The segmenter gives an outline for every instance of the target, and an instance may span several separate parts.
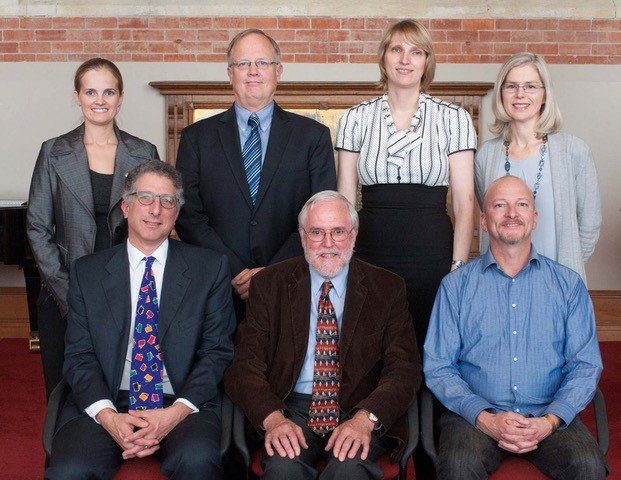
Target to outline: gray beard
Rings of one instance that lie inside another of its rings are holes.
[[[304,253],[305,258],[308,264],[318,273],[324,278],[331,279],[335,277],[342,272],[345,267],[350,261],[353,255],[353,245],[348,251],[342,252],[342,256],[339,258],[339,262],[337,266],[334,270],[325,270],[320,267],[313,262],[306,251]]]

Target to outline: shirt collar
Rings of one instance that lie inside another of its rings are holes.
[[[345,295],[349,268],[349,264],[347,264],[340,273],[331,279],[326,279],[319,274],[313,267],[309,265],[311,280],[311,292],[314,293],[320,291],[323,283],[328,280],[332,282],[333,286],[332,292],[333,290],[340,299]]]
[[[482,264],[484,272],[489,266],[494,266],[498,267],[497,263],[493,255],[491,249],[491,245],[483,256],[483,262]],[[527,265],[532,264],[539,267],[540,262],[538,253],[535,246],[531,242],[530,257],[529,261]]]
[[[146,255],[137,248],[131,244],[129,240],[127,242],[127,248],[129,263],[132,270],[138,269],[143,259],[148,256],[153,256],[156,260],[161,266],[165,266],[168,250],[169,244],[169,240],[165,239],[155,251],[150,255]]]
[[[261,131],[265,131],[270,128],[274,109],[274,101],[272,100],[271,102],[256,113],[259,118]],[[242,130],[246,130],[248,127],[248,120],[252,112],[239,105],[235,101],[234,105],[236,114],[238,120],[238,124]]]

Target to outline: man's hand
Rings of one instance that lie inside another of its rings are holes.
[[[333,431],[325,448],[328,451],[333,448],[333,455],[342,462],[347,457],[351,459],[355,458],[361,445],[362,447],[361,459],[366,460],[370,448],[371,434],[375,425],[368,417],[368,412],[360,409],[351,419],[346,421],[340,425]]]
[[[235,290],[236,294],[240,296],[243,300],[247,300],[248,296],[248,292],[251,278],[257,273],[265,267],[258,267],[253,269],[245,269],[239,273],[236,277],[232,279],[231,283]]]
[[[189,415],[192,411],[187,405],[177,402],[170,406],[162,409],[142,410],[130,410],[128,413],[132,418],[144,421],[148,425],[134,432],[126,438],[126,442],[137,443],[140,439],[151,440],[156,440],[158,443],[174,428]]]
[[[307,449],[308,447],[301,427],[285,417],[280,411],[274,411],[266,417],[262,424],[266,431],[264,444],[266,451],[269,456],[274,456],[274,448],[282,458],[289,457],[291,460],[300,455],[301,451],[300,447]]]
[[[535,436],[537,430],[531,426],[532,419],[528,419],[519,414],[512,412],[505,412],[497,414],[493,414],[483,410],[477,417],[476,422],[476,426],[484,433],[498,441],[498,446],[513,453],[521,454],[536,449],[538,441]],[[548,422],[544,418],[543,421]]]
[[[135,428],[142,429],[148,426],[148,422],[140,418],[134,417],[128,414],[118,413],[109,408],[105,408],[97,414],[97,420],[106,430],[123,450],[123,458],[126,459],[138,456],[142,457],[150,455],[159,449],[158,440],[153,438],[150,439],[140,438],[135,441],[130,441],[126,440],[133,434]]]

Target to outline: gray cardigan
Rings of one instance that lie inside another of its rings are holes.
[[[548,143],[554,203],[554,215],[556,227],[557,261],[562,264],[571,268],[581,275],[586,284],[584,264],[592,254],[598,239],[601,223],[600,198],[595,166],[590,149],[583,140],[563,132],[548,135]],[[475,158],[475,184],[477,198],[481,207],[484,193],[492,182],[498,177],[499,162],[505,161],[501,138],[496,138],[484,143],[477,152]],[[488,250],[489,242],[488,234],[482,231],[480,249],[482,253]]]
[[[76,259],[93,252],[96,233],[95,215],[87,155],[83,140],[84,134],[84,124],[70,132],[43,143],[34,169],[30,190],[27,217],[27,233],[42,280],[54,297],[63,315],[67,314],[68,279],[70,266]],[[114,244],[124,240],[123,217],[120,206],[121,194],[127,173],[135,167],[151,159],[159,159],[156,147],[115,127],[118,144],[116,154],[108,221],[111,237]]]

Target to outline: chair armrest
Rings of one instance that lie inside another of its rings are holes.
[[[233,414],[233,440],[244,461],[246,468],[249,469],[251,465],[251,457],[245,435],[245,416],[241,409],[235,404]]]
[[[232,402],[228,396],[225,393],[222,398],[221,417],[221,440],[220,453],[222,458],[228,452],[231,443],[233,426],[233,416],[234,408]]]
[[[596,424],[597,438],[598,443],[604,455],[607,454],[609,447],[609,432],[606,405],[603,394],[598,386],[592,401],[594,406],[595,420]]]
[[[435,444],[434,431],[434,424],[433,419],[434,415],[433,408],[434,397],[430,390],[425,385],[421,389],[420,397],[421,405],[421,442],[423,449],[431,460],[436,468],[437,472],[438,462],[438,457]]]
[[[407,411],[408,441],[405,447],[400,463],[400,467],[405,470],[408,460],[412,455],[418,444],[419,438],[419,423],[418,400],[416,396],[415,396]]]
[[[53,390],[48,400],[43,427],[43,448],[48,458],[51,454],[53,437],[58,417],[68,395],[70,389],[64,377],[56,386]]]

